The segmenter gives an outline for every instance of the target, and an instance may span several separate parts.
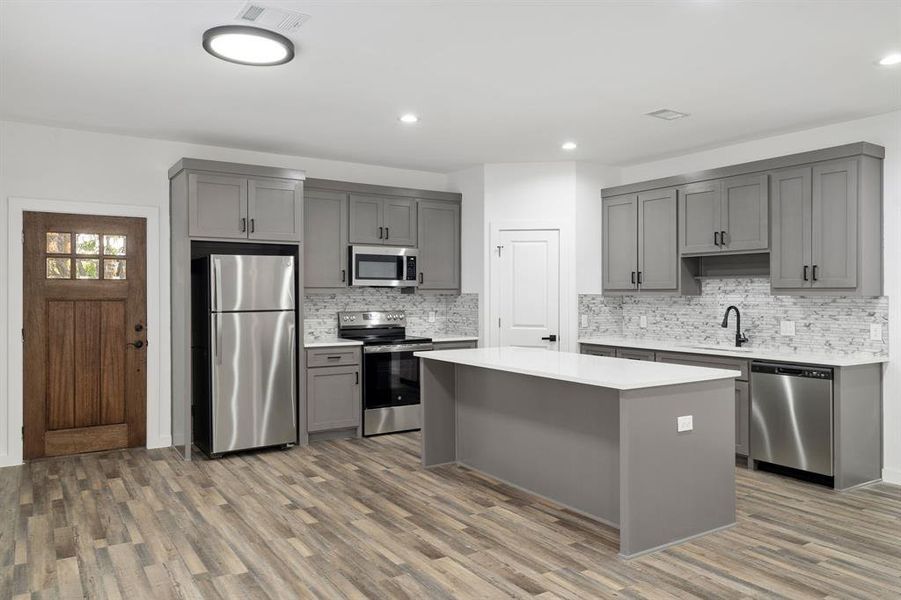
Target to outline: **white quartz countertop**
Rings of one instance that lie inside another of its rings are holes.
[[[715,380],[736,378],[742,375],[739,371],[620,359],[538,349],[510,347],[486,348],[415,352],[415,356],[433,360],[509,372],[620,390],[630,390]]]
[[[739,349],[734,347],[683,343],[675,343],[671,341],[609,336],[580,338],[579,343],[662,351],[666,351],[717,356],[724,356],[748,359],[839,367],[855,366],[888,362],[889,357],[858,354],[849,354],[807,353],[788,350],[776,350],[745,347]]]
[[[335,337],[336,338],[327,338],[305,339],[304,344],[304,348],[334,347],[341,346],[361,346],[362,342],[360,341],[343,339]]]

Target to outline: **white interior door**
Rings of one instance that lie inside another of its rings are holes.
[[[500,230],[497,237],[496,260],[493,312],[496,319],[494,325],[498,328],[497,345],[547,348],[557,350],[560,344],[552,338],[560,338],[560,230],[536,230]]]

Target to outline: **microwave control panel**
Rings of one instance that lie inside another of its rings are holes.
[[[408,256],[406,259],[406,271],[405,278],[406,280],[415,281],[417,276],[416,257],[412,256]]]

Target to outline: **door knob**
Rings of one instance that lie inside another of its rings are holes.
[[[555,342],[557,341],[557,336],[556,334],[552,334],[546,337],[542,337],[541,339],[546,341]]]
[[[139,323],[134,326],[134,331],[139,332],[143,331],[145,329],[144,328],[143,324]]]
[[[128,345],[135,347],[136,349],[140,349],[144,347],[144,342],[140,340],[137,340],[137,341],[129,343]]]

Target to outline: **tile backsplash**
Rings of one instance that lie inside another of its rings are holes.
[[[747,346],[805,352],[850,354],[857,353],[880,355],[888,353],[888,297],[788,296],[771,295],[769,278],[750,277],[746,278],[712,278],[702,280],[700,296],[666,297],[642,296],[608,297],[592,294],[579,295],[579,314],[588,317],[588,327],[580,327],[579,336],[621,335],[629,337],[675,340],[696,343],[729,345],[734,342],[735,324],[732,313],[728,330],[720,327],[726,307],[736,305],[742,313],[742,329],[749,339]],[[781,320],[794,321],[795,336],[785,336],[780,334]],[[879,341],[870,340],[870,324],[881,324],[883,338]],[[647,328],[640,328],[640,319],[643,315],[647,320]]]
[[[405,294],[394,288],[350,287],[337,293],[319,294],[309,294],[304,296],[304,320],[305,338],[310,339],[332,338],[337,335],[337,312],[348,310],[403,310],[407,318],[407,330],[412,333],[431,336],[443,334],[478,336],[478,295],[474,293],[458,294],[437,294],[421,293]],[[429,322],[428,317],[430,312],[435,312],[435,322]]]

